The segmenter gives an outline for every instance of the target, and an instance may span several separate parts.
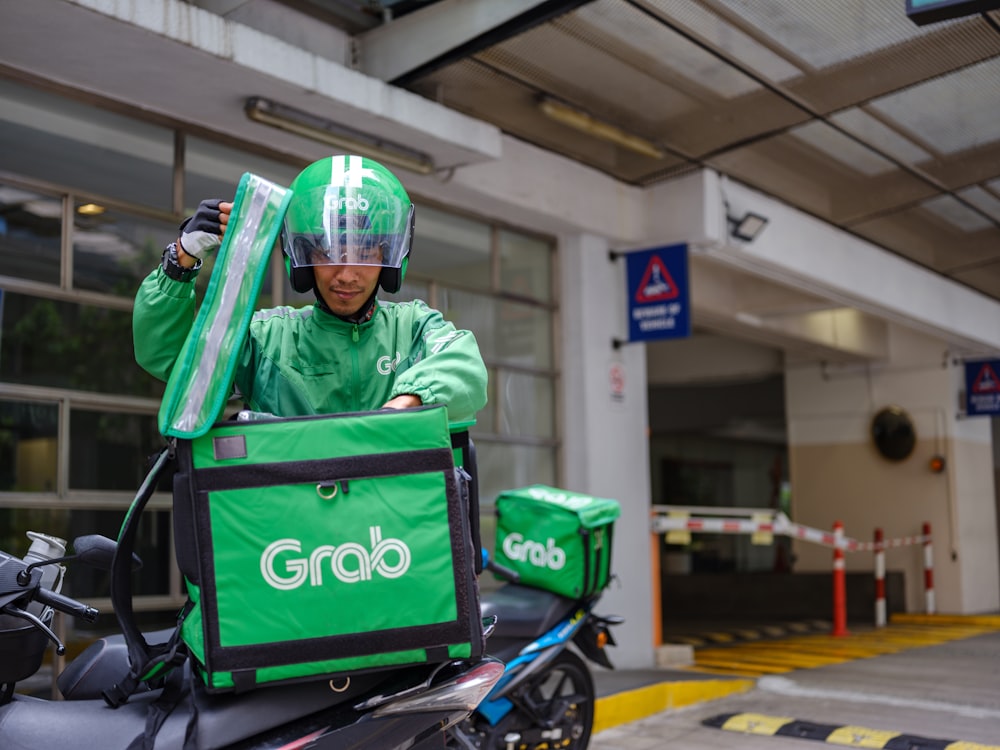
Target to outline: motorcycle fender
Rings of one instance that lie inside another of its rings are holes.
[[[585,657],[597,664],[608,669],[614,669],[605,650],[600,644],[604,642],[611,645],[616,644],[607,626],[589,619],[580,630],[573,636],[573,641]]]

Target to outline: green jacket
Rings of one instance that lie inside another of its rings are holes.
[[[451,423],[471,421],[487,401],[487,373],[474,335],[447,322],[440,313],[419,300],[407,303],[378,302],[370,320],[357,324],[347,322],[315,306],[301,309],[282,307],[258,311],[253,318],[235,371],[235,385],[248,408],[285,417],[379,409],[390,398],[404,394],[418,395],[425,404],[446,404]],[[136,362],[157,379],[166,381],[193,324],[196,304],[194,283],[171,280],[159,267],[143,280],[136,297],[133,318],[133,334]]]

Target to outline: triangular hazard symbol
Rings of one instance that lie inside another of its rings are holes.
[[[648,303],[662,301],[676,298],[680,294],[679,289],[659,256],[653,254],[638,286],[634,300],[639,303]]]
[[[972,387],[973,392],[978,393],[993,393],[1000,392],[1000,380],[990,364],[984,363],[974,381]]]

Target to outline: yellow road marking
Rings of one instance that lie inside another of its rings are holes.
[[[777,717],[751,713],[743,713],[734,716],[727,720],[721,728],[728,731],[736,731],[753,734],[770,736],[775,734],[780,728],[795,719],[788,717]]]
[[[898,731],[876,729],[851,725],[836,726],[780,716],[772,716],[754,713],[724,714],[703,720],[702,724],[728,731],[750,734],[808,739],[844,746],[882,750],[894,739],[903,735]],[[961,741],[953,741],[945,746],[946,750],[1000,750],[1000,746]],[[940,747],[944,740],[909,736],[907,747]]]
[[[844,726],[838,728],[829,734],[825,741],[829,743],[856,747],[882,749],[889,740],[901,734],[897,732],[883,731],[854,726]]]
[[[800,635],[778,640],[756,640],[752,642],[717,644],[695,649],[693,669],[718,673],[725,672],[742,675],[759,676],[788,672],[796,669],[811,668],[863,658],[878,656],[970,637],[1000,629],[1000,617],[976,616],[967,621],[948,617],[931,620],[923,618],[907,619],[880,629],[872,629],[850,633],[846,636],[837,637],[827,634]],[[714,633],[709,636],[718,640],[722,634]]]

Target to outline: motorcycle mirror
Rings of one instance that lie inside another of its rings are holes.
[[[75,558],[88,565],[110,571],[117,548],[117,543],[106,537],[94,534],[78,537],[72,542],[75,553]],[[142,560],[133,552],[132,559],[132,570],[139,570],[142,566]]]
[[[36,568],[48,565],[77,560],[91,566],[106,570],[111,570],[114,557],[116,553],[117,543],[100,535],[84,535],[73,540],[74,554],[61,557],[51,558],[32,563],[17,573],[16,582],[21,586],[28,586],[31,580],[31,572]],[[133,552],[132,559],[132,570],[139,570],[142,566],[142,560]]]

